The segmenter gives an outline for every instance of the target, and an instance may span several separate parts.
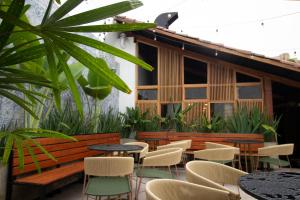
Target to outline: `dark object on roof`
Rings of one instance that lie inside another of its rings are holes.
[[[158,16],[155,20],[155,23],[159,26],[166,28],[168,28],[177,18],[178,20],[178,12],[166,12],[168,13],[163,13]]]

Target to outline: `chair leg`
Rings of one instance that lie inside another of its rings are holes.
[[[256,172],[258,170],[259,160],[259,156],[257,156],[257,159],[255,168]]]
[[[172,178],[173,178],[173,175],[171,171],[171,167],[169,165],[168,167],[169,173],[170,173]]]
[[[292,168],[289,157],[288,156],[287,154],[286,158],[287,156],[287,160],[289,163],[289,167]]]
[[[179,178],[179,174],[178,169],[176,164],[175,166],[176,174],[177,178]]]

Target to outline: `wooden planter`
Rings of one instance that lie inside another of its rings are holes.
[[[249,134],[227,133],[202,133],[180,132],[169,132],[163,131],[161,132],[139,132],[138,134],[138,138],[139,140],[143,140],[145,138],[163,138],[160,142],[159,144],[161,145],[169,143],[173,141],[183,140],[187,139],[191,139],[192,141],[192,145],[191,150],[200,150],[205,148],[205,146],[204,142],[213,142],[225,144],[230,145],[234,145],[226,140],[240,139],[238,140],[257,140],[263,142],[263,135],[261,134]],[[251,151],[252,151],[256,152],[258,147],[263,147],[263,143],[259,144],[255,144],[251,145]]]

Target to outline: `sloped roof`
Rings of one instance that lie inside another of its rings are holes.
[[[223,45],[224,44],[215,43],[195,37],[180,33],[167,29],[163,27],[158,26],[155,28],[150,30],[156,34],[158,34],[178,40],[183,42],[186,44],[191,44],[215,50],[218,52],[221,52],[233,55],[266,64],[275,66],[296,72],[300,73],[300,64],[292,61],[282,60],[278,58],[267,57],[267,56],[249,51],[235,48]],[[122,16],[118,16],[114,18],[116,19],[115,20],[120,23],[136,23],[140,22],[140,21]],[[299,79],[300,81],[300,76]]]

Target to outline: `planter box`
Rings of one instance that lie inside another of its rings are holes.
[[[139,132],[138,134],[138,138],[139,140],[143,140],[145,138],[164,138],[161,142],[160,140],[160,145],[169,143],[173,141],[183,140],[187,139],[191,139],[192,141],[192,145],[191,150],[200,150],[205,148],[205,146],[204,142],[213,142],[225,144],[230,145],[234,145],[231,143],[227,142],[227,140],[237,139],[242,140],[257,140],[263,142],[263,135],[261,134],[249,134],[227,133],[202,133],[182,132]],[[263,143],[259,144],[255,144],[251,145],[251,151],[256,152],[258,147],[263,147]]]

